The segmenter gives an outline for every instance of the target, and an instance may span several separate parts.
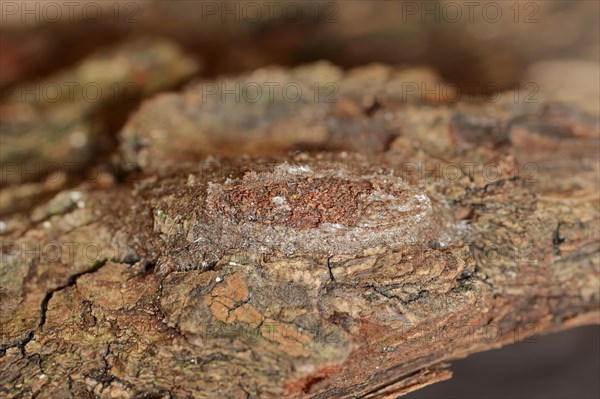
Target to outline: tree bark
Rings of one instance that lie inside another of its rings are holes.
[[[8,219],[2,236],[0,393],[6,397],[293,397],[297,398],[394,397],[451,377],[447,361],[543,333],[599,321],[599,141],[597,117],[563,106],[515,101],[515,93],[504,93],[504,99],[494,104],[458,104],[422,97],[406,101],[404,82],[438,81],[434,74],[409,74],[386,67],[369,67],[345,73],[325,63],[291,70],[271,69],[234,79],[239,82],[295,82],[309,95],[295,104],[277,93],[272,101],[256,102],[243,98],[232,106],[203,82],[178,94],[161,95],[145,103],[121,132],[120,162],[134,167],[127,181],[103,188],[86,181],[75,191],[65,191],[34,210],[28,221]],[[319,82],[318,99],[331,92],[327,82],[336,82],[336,101],[316,101],[310,85]]]

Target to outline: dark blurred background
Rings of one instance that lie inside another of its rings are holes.
[[[404,397],[417,399],[504,398],[600,398],[600,326],[587,326],[545,336],[534,336],[531,342],[520,342],[499,349],[476,354],[453,362],[450,368],[454,374],[450,380],[432,385]]]
[[[345,68],[374,62],[431,66],[452,82],[490,81],[506,87],[525,77],[531,66],[540,61],[573,60],[597,63],[599,55],[599,2],[594,0],[488,1],[469,2],[465,1],[294,1],[254,2],[178,0],[104,2],[87,0],[71,3],[51,0],[46,2],[24,1],[2,1],[1,32],[0,40],[2,80],[13,82],[35,78],[72,64],[99,47],[113,44],[135,35],[152,34],[176,41],[203,64],[201,75],[210,76],[236,73],[271,64],[293,65],[325,59]]]

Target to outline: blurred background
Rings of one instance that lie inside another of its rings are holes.
[[[597,63],[599,55],[598,36],[599,3],[593,0],[497,1],[479,1],[472,3],[464,1],[260,1],[252,2],[180,0],[176,2],[143,0],[114,2],[92,1],[2,1],[1,65],[3,82],[17,82],[40,77],[73,64],[99,47],[109,46],[140,34],[151,34],[166,38],[178,44],[203,67],[197,73],[206,76],[238,73],[271,64],[290,66],[325,59],[345,68],[375,62],[432,66],[446,80],[459,83],[482,81],[495,82],[506,88],[525,78],[531,67],[541,61],[566,60]]]
[[[379,62],[410,68],[426,67],[438,80],[475,89],[491,85],[505,91],[531,82],[547,98],[572,103],[596,117],[600,112],[600,2],[595,0],[493,1],[225,1],[0,1],[0,159],[2,163],[0,218],[22,215],[60,190],[78,185],[93,168],[97,185],[108,185],[122,178],[123,171],[113,165],[118,131],[143,100],[160,92],[178,90],[193,81],[243,73],[269,65],[294,66],[324,59],[345,69]],[[599,328],[590,327],[578,329],[454,362],[455,378],[410,395],[414,398],[463,397],[600,397]]]
[[[453,376],[450,380],[433,385],[405,396],[412,399],[513,398],[545,398],[550,399],[573,398],[599,398],[600,392],[600,328],[596,326],[587,326],[545,336],[533,336],[529,342],[520,342],[498,349],[472,355],[467,358],[451,362]]]

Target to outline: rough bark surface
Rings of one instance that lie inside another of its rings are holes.
[[[142,100],[160,91],[175,88],[199,69],[196,62],[184,54],[178,46],[168,41],[155,38],[145,37],[123,42],[118,45],[97,51],[74,66],[39,81],[18,84],[9,81],[4,89],[0,111],[0,183],[2,187],[0,194],[0,213],[4,219],[9,214],[27,211],[41,201],[46,200],[59,191],[76,185],[82,180],[91,180],[85,176],[100,157],[105,156],[116,146],[114,130],[119,128]],[[102,169],[96,168],[93,172],[95,180],[100,184]]]
[[[268,102],[223,101],[220,95],[203,96],[208,86],[200,83],[179,94],[164,94],[146,102],[121,132],[120,162],[137,165],[126,182],[100,188],[86,182],[75,191],[64,191],[33,211],[29,220],[6,220],[0,268],[0,393],[6,397],[222,397],[371,398],[394,397],[450,377],[447,361],[538,334],[599,321],[599,130],[598,116],[551,103],[523,103],[512,92],[495,104],[440,104],[405,101],[401,82],[418,80],[413,73],[377,66],[345,72],[325,63],[289,70],[265,69],[236,81],[298,82],[310,96],[295,103],[276,97]],[[337,82],[336,102],[315,101],[311,85],[319,81],[320,95],[329,95],[326,82]],[[419,72],[419,80],[436,81],[435,74]]]

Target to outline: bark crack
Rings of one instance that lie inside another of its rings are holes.
[[[15,343],[10,344],[0,347],[0,350],[5,351],[8,349],[16,347],[20,349],[22,356],[26,357],[25,347],[33,338],[36,332],[40,330],[45,325],[46,321],[47,311],[50,300],[53,298],[54,294],[75,285],[77,281],[81,276],[94,273],[101,269],[106,263],[108,259],[105,258],[94,263],[90,268],[75,274],[69,277],[66,283],[59,286],[47,292],[41,302],[40,307],[41,309],[40,320],[37,326],[34,330],[28,332],[25,337]]]

